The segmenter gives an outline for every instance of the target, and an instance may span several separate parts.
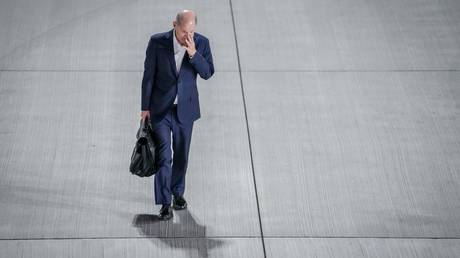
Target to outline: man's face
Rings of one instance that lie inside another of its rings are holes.
[[[177,39],[181,45],[185,46],[186,44],[186,39],[189,34],[192,38],[193,40],[193,36],[195,31],[195,25],[194,21],[186,21],[179,25],[174,21],[173,24],[176,31],[176,35]]]

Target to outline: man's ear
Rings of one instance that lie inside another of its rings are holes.
[[[176,21],[173,21],[173,26],[175,29],[176,23]]]

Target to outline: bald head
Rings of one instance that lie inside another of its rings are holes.
[[[196,25],[197,23],[197,18],[196,13],[192,10],[183,10],[179,12],[178,12],[176,16],[176,20],[177,25],[183,25],[193,23]]]

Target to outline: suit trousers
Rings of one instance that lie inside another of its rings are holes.
[[[158,170],[154,176],[154,182],[155,204],[171,204],[172,195],[176,195],[183,196],[185,189],[185,178],[188,162],[188,158],[191,140],[193,125],[193,121],[186,124],[181,124],[177,117],[177,105],[174,105],[160,122],[152,123],[153,133],[153,137],[157,148],[155,153]]]

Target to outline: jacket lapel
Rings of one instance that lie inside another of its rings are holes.
[[[166,35],[168,50],[168,58],[170,65],[171,70],[173,74],[177,79],[178,75],[176,71],[176,65],[174,55],[174,50],[173,33],[173,29],[171,29]]]

